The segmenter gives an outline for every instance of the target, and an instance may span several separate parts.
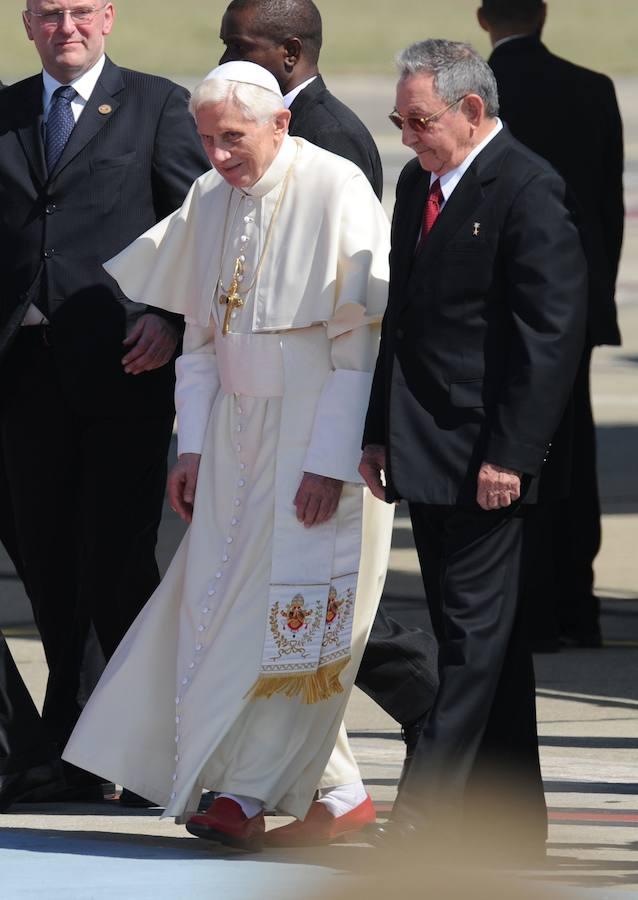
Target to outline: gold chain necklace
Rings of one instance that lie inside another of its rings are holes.
[[[296,161],[299,150],[299,144],[297,143],[295,155],[287,170],[280,193],[275,205],[267,231],[262,252],[259,258],[251,284],[243,290],[244,298],[240,295],[239,290],[240,282],[243,277],[244,265],[240,255],[235,260],[232,278],[229,288],[225,289],[220,275],[219,286],[222,293],[219,299],[219,303],[226,306],[222,330],[222,335],[227,335],[229,331],[230,321],[233,311],[244,306],[246,298],[255,285],[270,244],[273,231],[273,227],[289,184],[294,164]],[[222,263],[225,255],[229,210],[233,191],[231,189],[225,216],[222,249]],[[231,230],[239,205],[238,203],[231,225]]]

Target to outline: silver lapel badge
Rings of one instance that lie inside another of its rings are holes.
[[[478,237],[480,232],[480,222],[474,222],[473,225],[473,236],[474,236]]]

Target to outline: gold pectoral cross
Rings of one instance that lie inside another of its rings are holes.
[[[238,292],[240,276],[242,276],[243,264],[238,257],[235,262],[234,270],[231,282],[227,294],[222,295],[219,300],[220,304],[226,305],[226,309],[222,329],[222,333],[224,336],[228,334],[229,330],[231,316],[233,311],[240,308],[244,305],[244,301],[240,296]]]

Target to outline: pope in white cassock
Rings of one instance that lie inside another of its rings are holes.
[[[358,471],[361,438],[387,293],[388,221],[366,178],[352,163],[287,134],[289,116],[274,76],[253,63],[232,61],[217,68],[194,91],[191,107],[214,170],[198,178],[180,209],[150,230],[105,266],[128,297],[185,315],[184,352],[177,362],[178,463],[168,479],[172,505],[191,524],[165,577],[114,655],[72,735],[63,757],[155,801],[202,838],[256,850],[264,843],[264,807],[303,819],[328,838],[375,817],[343,733],[331,758],[347,700],[381,593],[388,560],[393,509],[364,491]],[[303,842],[303,821],[268,833],[273,844]],[[195,815],[203,788],[218,793],[205,815]],[[310,803],[319,783],[322,799]]]

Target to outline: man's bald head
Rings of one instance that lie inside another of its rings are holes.
[[[238,13],[248,12],[257,16],[260,35],[277,45],[283,46],[291,39],[298,39],[301,43],[301,54],[309,64],[317,66],[322,42],[322,22],[320,13],[313,0],[232,0],[227,9],[227,13]]]

